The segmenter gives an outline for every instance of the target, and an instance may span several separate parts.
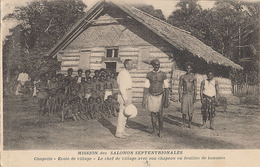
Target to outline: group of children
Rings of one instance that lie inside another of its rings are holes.
[[[42,114],[46,113],[50,116],[56,112],[60,114],[62,121],[69,119],[73,119],[74,121],[90,119],[98,119],[102,116],[108,117],[117,116],[117,112],[119,111],[119,104],[117,101],[118,87],[116,79],[117,77],[117,73],[109,71],[105,69],[95,70],[93,77],[90,70],[85,70],[85,76],[83,76],[83,70],[79,68],[77,76],[72,77],[73,69],[69,67],[67,76],[60,74],[55,75],[57,76],[50,76],[47,74],[42,75],[40,80],[36,85],[37,94],[39,107]]]

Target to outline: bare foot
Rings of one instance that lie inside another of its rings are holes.
[[[162,136],[162,134],[161,133],[156,134],[159,135],[157,136],[161,138]]]

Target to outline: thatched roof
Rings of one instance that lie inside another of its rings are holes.
[[[191,35],[187,32],[171,25],[138,9],[132,6],[120,3],[100,1],[89,11],[94,11],[98,8],[99,9],[101,5],[105,6],[104,3],[107,5],[111,4],[115,5],[125,12],[130,16],[147,27],[149,29],[166,41],[175,47],[180,50],[186,50],[192,54],[192,55],[202,59],[209,63],[217,64],[238,69],[242,69],[242,67],[223,56],[219,53],[215,51],[210,47],[205,44],[198,39]],[[50,54],[52,55],[56,54],[57,50],[57,46],[60,46],[66,39],[70,39],[70,34],[68,32],[58,43],[51,51]],[[92,12],[88,12],[86,16],[75,25],[74,28],[77,28]],[[73,30],[70,31],[73,32]]]

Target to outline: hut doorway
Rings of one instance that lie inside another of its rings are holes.
[[[112,71],[116,72],[116,62],[105,62],[106,66],[106,69]]]

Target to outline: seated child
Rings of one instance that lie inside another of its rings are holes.
[[[94,105],[95,119],[99,119],[102,117],[100,116],[106,115],[107,117],[108,114],[104,112],[104,110],[105,112],[104,107],[101,97],[97,97],[96,100],[95,104]]]
[[[120,104],[119,103],[117,100],[118,96],[118,93],[114,93],[116,94],[113,94],[112,98],[112,102],[113,110],[117,111],[116,112],[116,116],[119,111]]]
[[[105,101],[104,105],[105,111],[110,117],[113,116],[115,116],[116,118],[117,114],[115,108],[113,107],[113,103],[112,99],[113,101],[113,96],[111,95],[109,95]]]
[[[83,113],[86,117],[86,119],[89,119],[87,120],[91,119],[91,118],[88,111],[88,100],[85,98],[82,99],[81,109]]]
[[[61,115],[62,122],[64,122],[65,119],[73,119],[71,120],[76,121],[78,120],[76,114],[77,116],[76,106],[75,99],[70,100],[67,104],[64,105],[62,110]]]
[[[81,98],[80,97],[76,97],[75,102],[75,109],[74,109],[76,113],[76,116],[77,120],[83,119],[81,120],[85,120],[88,118],[85,116],[85,112],[84,114],[81,103]]]

